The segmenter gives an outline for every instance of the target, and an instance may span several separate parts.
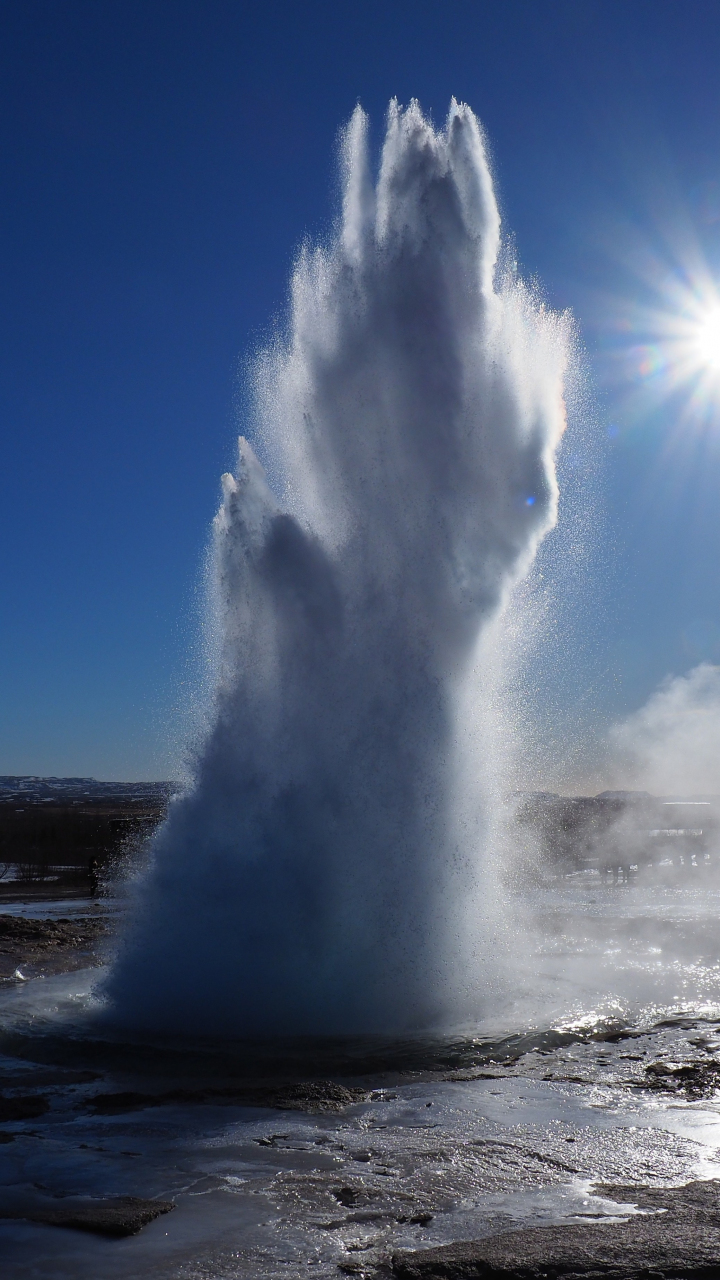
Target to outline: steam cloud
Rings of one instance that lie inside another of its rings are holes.
[[[241,440],[237,475],[223,477],[223,502],[215,523],[215,568],[222,640],[213,724],[199,758],[193,787],[173,808],[160,833],[132,927],[107,988],[117,1018],[135,1025],[234,1034],[394,1031],[437,1025],[476,1013],[483,982],[483,837],[489,800],[481,778],[468,783],[470,740],[468,708],[478,704],[477,646],[484,624],[496,615],[557,516],[553,455],[564,425],[562,385],[568,347],[567,322],[542,306],[513,274],[499,271],[500,222],[481,130],[471,109],[453,102],[444,131],[436,131],[413,102],[406,110],[391,103],[377,184],[370,177],[366,116],[357,108],[343,138],[344,196],[341,224],[327,246],[303,249],[292,277],[290,336],[257,360],[258,432],[273,491],[248,441]],[[492,734],[480,746],[480,756],[494,753]]]
[[[610,730],[610,746],[618,765],[617,776],[625,779],[623,786],[631,785],[658,795],[720,794],[720,667],[703,662],[684,676],[666,678],[644,706]]]

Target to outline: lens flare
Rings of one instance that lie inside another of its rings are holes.
[[[708,368],[720,372],[720,304],[711,308],[700,320],[696,339],[698,359]]]
[[[661,209],[638,220],[637,224],[621,224],[613,245],[608,244],[609,279],[615,276],[615,287],[597,296],[601,338],[599,358],[607,388],[612,391],[623,431],[640,430],[648,444],[659,437],[662,441],[658,464],[678,466],[677,483],[697,461],[699,447],[716,451],[720,442],[720,280],[714,255],[712,260],[679,192],[671,192]]]

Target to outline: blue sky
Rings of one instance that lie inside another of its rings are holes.
[[[388,99],[414,97],[441,122],[452,94],[472,105],[488,131],[506,226],[515,234],[522,271],[540,278],[552,304],[575,312],[595,386],[593,465],[604,468],[604,516],[598,521],[597,570],[579,614],[587,657],[563,692],[567,705],[592,703],[598,724],[635,709],[667,673],[681,674],[701,660],[720,661],[720,409],[709,394],[692,415],[653,328],[682,293],[720,270],[720,7],[712,0],[502,0],[453,3],[278,4],[30,1],[4,8],[0,24],[0,132],[4,196],[0,206],[0,416],[3,462],[0,472],[0,773],[92,774],[101,778],[164,777],[174,768],[177,715],[195,665],[197,585],[221,472],[233,465],[236,433],[243,428],[242,364],[283,312],[289,268],[303,236],[326,233],[335,209],[336,133],[360,99],[379,139]]]

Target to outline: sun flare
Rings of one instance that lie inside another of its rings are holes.
[[[673,441],[683,449],[709,432],[716,445],[720,437],[720,276],[706,259],[700,245],[689,235],[685,243],[661,254],[641,240],[635,242],[632,263],[633,283],[624,295],[606,298],[609,310],[608,372],[622,396],[622,414],[628,422],[661,421],[660,415],[671,415],[666,420]]]
[[[704,366],[716,370],[720,371],[720,305],[716,305],[699,321],[696,339],[698,356]]]

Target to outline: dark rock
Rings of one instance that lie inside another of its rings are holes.
[[[275,1107],[281,1109],[295,1109],[310,1112],[335,1112],[362,1101],[368,1096],[367,1091],[349,1087],[327,1080],[310,1080],[266,1092],[260,1105]]]
[[[690,1099],[697,1099],[714,1095],[720,1087],[720,1063],[712,1061],[685,1064],[678,1066],[672,1066],[661,1062],[653,1063],[645,1068],[643,1087],[664,1092],[681,1093]]]
[[[98,1114],[118,1114],[123,1112],[161,1104],[167,1100],[167,1095],[149,1094],[143,1094],[138,1092],[124,1091],[115,1093],[103,1093],[94,1095],[88,1100],[92,1106],[93,1111]]]
[[[663,1210],[670,1213],[701,1218],[720,1227],[720,1180],[712,1179],[692,1182],[679,1187],[636,1186],[620,1184],[595,1184],[593,1193],[621,1204],[632,1204],[642,1209]]]
[[[317,1080],[289,1084],[276,1087],[261,1086],[257,1087],[247,1086],[220,1089],[212,1088],[192,1090],[178,1089],[156,1094],[126,1092],[95,1094],[88,1101],[97,1114],[113,1114],[149,1107],[174,1104],[198,1104],[229,1105],[301,1110],[310,1113],[328,1113],[340,1111],[367,1098],[367,1091],[343,1086],[332,1081]]]
[[[362,1191],[355,1187],[344,1186],[336,1189],[332,1193],[335,1199],[344,1207],[353,1208],[362,1198]]]
[[[36,1089],[77,1084],[93,1083],[102,1077],[96,1071],[66,1068],[59,1066],[38,1066],[31,1069],[22,1068],[14,1071],[10,1068],[0,1072],[0,1090],[13,1089],[20,1087]]]
[[[458,1243],[441,1247],[397,1254],[392,1259],[392,1275],[399,1280],[487,1280],[491,1277],[520,1280],[639,1280],[720,1280],[720,1182],[692,1183],[680,1188],[659,1188],[620,1186],[598,1186],[597,1193],[619,1202],[657,1211],[619,1223],[572,1224],[520,1230],[474,1243]]]
[[[48,1100],[40,1095],[7,1097],[0,1096],[0,1122],[20,1121],[37,1118],[48,1110],[49,1106]]]
[[[107,922],[96,917],[79,917],[73,920],[62,918],[54,920],[42,918],[20,917],[0,914],[0,942],[5,945],[29,947],[38,950],[55,947],[71,947],[86,946],[103,936],[107,931]]]
[[[0,977],[12,978],[20,966],[31,966],[34,972],[55,972],[68,971],[85,962],[88,955],[95,955],[102,939],[108,930],[107,922],[97,917],[83,917],[70,920],[16,917],[0,913]]]
[[[39,1206],[35,1206],[25,1212],[0,1210],[0,1217],[22,1218],[33,1222],[72,1228],[117,1238],[135,1234],[159,1216],[172,1210],[175,1205],[171,1202],[129,1196],[98,1200],[75,1200],[64,1203]]]
[[[700,1228],[691,1220],[660,1221],[654,1217],[634,1219],[621,1225],[605,1224],[536,1228],[512,1233],[475,1244],[459,1244],[398,1255],[393,1260],[393,1275],[402,1280],[477,1280],[492,1277],[503,1277],[507,1280],[545,1280],[549,1277],[590,1280],[609,1276],[616,1280],[677,1280],[681,1277],[720,1277],[720,1228]]]

